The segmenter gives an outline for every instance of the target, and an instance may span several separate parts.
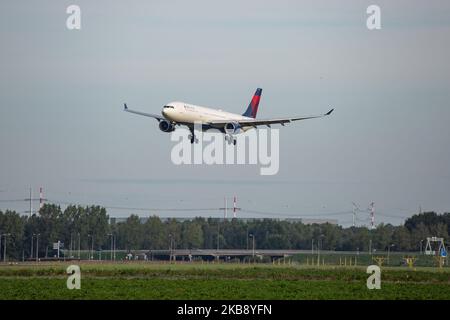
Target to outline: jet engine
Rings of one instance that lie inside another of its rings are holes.
[[[161,120],[159,123],[159,129],[164,132],[171,132],[175,130],[175,126],[170,122],[166,120]]]
[[[240,127],[239,123],[234,122],[230,122],[225,124],[224,129],[225,133],[230,134],[235,134],[239,133],[240,129]]]

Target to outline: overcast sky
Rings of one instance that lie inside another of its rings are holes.
[[[352,201],[364,209],[374,200],[377,212],[377,222],[402,223],[402,218],[422,210],[450,211],[450,2],[446,1],[253,1],[30,1],[2,0],[0,9],[0,201],[27,198],[30,184],[36,192],[42,185],[49,201],[145,208],[217,208],[223,206],[223,197],[237,195],[239,207],[267,214],[239,213],[245,217],[302,216],[335,218],[345,225],[351,221],[351,215],[338,213],[352,211]],[[259,176],[259,165],[192,166],[172,164],[170,135],[159,131],[155,120],[122,112],[122,102],[136,109],[159,114],[165,102],[176,100],[243,113],[257,87],[264,88],[257,117],[263,118],[317,114],[335,108],[333,115],[325,119],[297,122],[280,130],[280,170],[276,176]],[[71,3],[81,6],[81,31],[71,31],[66,28],[66,9]],[[381,30],[369,31],[366,27],[366,9],[371,3],[381,6]],[[111,216],[141,215],[186,216],[194,212],[142,211],[109,209]],[[28,210],[26,202],[0,202],[0,209]],[[221,216],[219,211],[200,211],[201,216]],[[367,213],[359,213],[360,223],[367,223]]]

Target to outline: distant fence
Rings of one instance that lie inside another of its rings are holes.
[[[416,252],[377,252],[370,254],[366,252],[344,251],[331,251],[291,250],[244,250],[224,249],[220,250],[208,249],[175,249],[173,250],[115,250],[113,253],[109,250],[95,251],[83,250],[77,251],[61,250],[59,260],[56,256],[50,257],[39,257],[39,261],[69,261],[73,260],[94,261],[148,261],[169,260],[188,261],[203,260],[240,261],[271,262],[286,259],[297,264],[308,265],[362,265],[360,266],[375,264],[382,259],[383,266],[407,266],[408,262],[405,258],[413,258],[414,266],[432,267],[437,265],[437,260],[435,256],[430,256]],[[443,260],[443,267],[449,267],[448,257]],[[36,261],[35,257],[31,258],[25,258],[24,261]]]

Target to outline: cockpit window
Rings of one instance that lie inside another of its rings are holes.
[[[167,105],[163,107],[166,108],[170,108],[174,109],[174,106],[171,106]]]

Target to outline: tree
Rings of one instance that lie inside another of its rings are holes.
[[[412,249],[418,248],[415,250],[419,251],[421,246],[423,251],[425,249],[426,241],[427,237],[431,237],[431,233],[429,227],[427,226],[422,222],[420,222],[415,228],[411,230],[410,235],[411,233],[411,243]]]
[[[392,236],[395,230],[394,226],[393,226],[389,224],[385,225],[386,224],[379,224],[373,233],[373,241],[372,245],[373,249],[380,249],[382,250],[392,243]]]
[[[16,260],[22,259],[22,256],[24,256],[23,247],[24,227],[26,220],[20,216],[17,212],[8,210],[4,213],[0,212],[0,234],[8,236],[2,236],[2,245],[0,249],[1,254],[0,258],[3,259],[4,249],[6,240],[6,251],[8,259],[12,258]]]
[[[444,242],[448,242],[449,235],[448,234],[447,227],[448,226],[443,223],[438,223],[436,224],[429,227],[429,228],[432,235],[435,236],[444,238]]]
[[[98,206],[92,206],[86,208],[86,212],[88,223],[89,228],[89,232],[94,236],[94,244],[95,248],[101,249],[107,242],[107,235],[109,232],[109,217],[106,212],[106,209]],[[136,237],[140,237],[139,233]]]
[[[90,249],[94,239],[94,249],[111,248],[109,233],[116,235],[116,248],[129,250],[146,249],[168,249],[172,244],[172,248],[188,248],[215,249],[219,240],[221,249],[251,249],[250,234],[254,236],[256,247],[260,249],[302,249],[311,250],[312,240],[316,249],[320,242],[322,250],[368,251],[371,240],[373,249],[387,250],[388,246],[395,244],[392,250],[418,251],[421,241],[424,248],[426,238],[432,236],[442,237],[449,242],[450,213],[439,214],[431,212],[415,215],[405,221],[405,225],[397,226],[380,224],[376,229],[370,230],[366,227],[354,227],[346,228],[330,224],[320,224],[306,225],[298,221],[287,221],[272,219],[256,219],[252,220],[205,218],[198,217],[191,220],[168,219],[164,222],[156,216],[150,217],[144,224],[138,215],[132,215],[124,222],[110,223],[106,209],[98,206],[67,206],[62,213],[60,206],[53,204],[45,204],[38,213],[30,217],[23,216],[13,211],[0,212],[0,234],[11,234],[6,237],[7,253],[9,259],[18,259],[31,257],[31,243],[35,252],[37,234],[39,234],[39,257],[56,255],[52,247],[52,242],[63,241],[67,250],[78,248],[78,238],[82,250]],[[2,245],[0,255],[4,250]]]
[[[180,243],[181,243],[181,228],[180,221],[179,223],[176,219],[170,218],[165,224],[165,233],[167,241],[166,244],[166,248],[168,248],[171,246],[170,241],[172,241],[172,249],[174,249],[178,248]]]
[[[182,248],[192,249],[196,249],[200,248],[203,241],[203,232],[200,224],[195,221],[187,221],[182,224],[181,232]]]
[[[160,218],[156,216],[151,216],[146,222],[143,227],[143,249],[166,249],[166,239],[164,231],[164,226]]]
[[[52,243],[62,239],[58,239],[61,234],[61,231],[63,227],[62,218],[62,214],[60,206],[52,204],[44,204],[44,206],[39,210],[39,214],[36,234],[40,234],[39,239],[39,256],[45,255],[47,258],[50,250],[53,251]]]
[[[142,229],[143,231],[142,225],[138,216],[134,214],[127,218],[126,223],[118,223],[118,240],[121,246],[126,250],[135,250],[141,248],[142,240]]]
[[[410,232],[415,229],[417,228],[418,224],[422,223],[427,226],[435,225],[436,224],[442,222],[444,223],[444,216],[440,216],[435,212],[425,212],[423,213],[414,215],[406,220],[404,225]]]
[[[395,246],[393,250],[396,251],[407,251],[411,250],[412,246],[411,245],[411,235],[407,228],[403,226],[402,226],[395,228],[394,232],[392,236],[392,242]]]

